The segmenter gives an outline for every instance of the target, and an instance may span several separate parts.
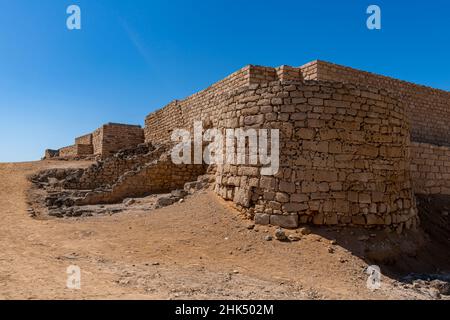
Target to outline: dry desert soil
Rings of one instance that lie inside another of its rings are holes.
[[[0,164],[0,299],[447,299],[423,279],[415,282],[410,279],[437,273],[445,275],[449,270],[448,229],[412,232],[402,236],[374,230],[329,228],[310,228],[311,234],[303,235],[298,231],[285,231],[301,237],[300,241],[267,241],[266,237],[275,233],[275,227],[254,226],[228,203],[208,191],[202,191],[188,197],[181,203],[155,210],[144,210],[131,206],[128,210],[112,215],[64,219],[45,217],[32,217],[28,214],[27,194],[31,184],[26,177],[42,169],[87,166],[89,162],[39,161],[26,163]],[[379,264],[382,272],[381,287],[377,290],[368,290],[366,268],[373,263]],[[81,290],[75,290],[66,288],[67,269],[71,264],[81,267]],[[421,199],[433,212],[429,199]],[[433,232],[440,236],[434,239]],[[435,221],[424,221],[431,225]]]

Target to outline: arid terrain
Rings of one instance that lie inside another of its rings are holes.
[[[275,234],[275,228],[253,225],[227,203],[208,191],[200,191],[176,204],[156,210],[145,210],[137,204],[118,214],[78,218],[31,217],[28,212],[27,193],[31,185],[26,176],[41,170],[58,167],[75,167],[89,164],[88,162],[52,161],[29,162],[31,163],[0,164],[0,299],[7,299],[425,299],[446,299],[445,290],[432,281],[437,275],[444,280],[450,269],[448,211],[437,212],[428,198],[419,198],[419,205],[429,216],[423,220],[423,229],[400,236],[394,233],[353,228],[345,229],[327,227],[303,229],[285,232],[299,237],[299,241],[268,240],[267,236]],[[66,268],[74,264],[82,268],[81,290],[66,289]],[[368,289],[366,267],[372,264],[379,264],[382,272],[381,288],[373,291]],[[439,222],[431,217],[437,215]],[[445,207],[445,198],[440,205]]]

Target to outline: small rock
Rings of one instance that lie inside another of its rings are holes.
[[[301,239],[302,238],[298,235],[294,234],[290,234],[288,237],[289,240],[292,241],[300,241]]]
[[[369,237],[367,236],[360,236],[356,239],[359,241],[365,241],[369,240]]]
[[[239,274],[239,271],[237,270],[233,270],[234,275],[235,274]]]
[[[180,189],[179,190],[175,190],[171,192],[171,195],[175,197],[184,198],[187,194],[188,193],[184,190]]]
[[[255,224],[248,224],[247,227],[248,230],[253,230],[255,228]]]
[[[268,236],[265,236],[264,240],[267,241],[272,241],[273,237],[270,235],[266,235]]]
[[[328,249],[328,253],[333,254],[335,252],[334,248],[330,247]]]
[[[331,246],[332,245],[336,245],[337,244],[337,240],[333,239],[330,241]]]
[[[125,199],[123,202],[124,205],[129,206],[133,205],[136,201],[133,199]]]
[[[162,196],[164,197],[160,197],[156,202],[156,207],[159,208],[171,205],[179,199],[175,199],[169,196]]]
[[[275,238],[280,241],[286,241],[287,239],[287,237],[284,231],[280,228],[276,230],[275,234]]]
[[[449,215],[448,211],[442,211],[442,215],[444,216],[448,216]]]
[[[183,203],[184,201],[183,197],[182,199],[179,200],[179,203]]]
[[[153,262],[152,265],[154,266],[158,266],[161,264],[158,262]]]
[[[373,233],[369,235],[371,236],[369,237],[375,238],[377,235]]]
[[[308,235],[311,234],[311,230],[309,228],[303,227],[299,229],[300,234],[304,235]]]

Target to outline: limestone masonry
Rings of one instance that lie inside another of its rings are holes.
[[[450,194],[450,93],[321,61],[314,61],[298,68],[283,66],[276,68],[249,65],[205,89],[183,100],[175,100],[163,108],[146,116],[144,129],[134,126],[108,124],[91,134],[76,138],[74,146],[46,151],[46,158],[91,155],[101,155],[104,159],[87,169],[64,173],[60,180],[60,191],[48,198],[50,210],[69,210],[71,206],[99,203],[115,203],[127,198],[176,189],[187,183],[186,190],[199,188],[207,184],[221,197],[234,202],[237,207],[258,223],[294,228],[300,224],[386,226],[398,230],[414,228],[419,224],[414,193],[439,194]],[[204,128],[231,129],[280,129],[280,171],[274,176],[261,176],[261,165],[175,165],[170,161],[171,135],[175,129],[193,130],[194,121],[202,121]]]

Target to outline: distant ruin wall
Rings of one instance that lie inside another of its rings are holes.
[[[450,195],[450,147],[436,146],[424,143],[412,143],[411,148],[411,172],[413,188],[416,193],[423,194],[443,194]]]
[[[90,145],[92,145],[92,134],[87,134],[80,137],[75,138],[75,144]]]
[[[74,145],[62,148],[59,151],[59,157],[66,158],[81,156],[86,155],[91,155],[93,151],[92,146],[92,145],[91,145],[78,144]]]
[[[81,156],[93,155],[100,156],[105,158],[121,150],[136,147],[144,142],[144,131],[139,125],[132,125],[112,123],[108,123],[99,128],[92,133],[75,138],[75,144],[67,147],[61,148],[58,155],[63,158]],[[49,158],[50,154],[45,153],[45,157]]]
[[[433,144],[450,146],[450,92],[449,92],[407,82],[384,76],[322,61],[315,61],[310,64],[315,66],[317,70],[315,76],[310,79],[355,83],[365,85],[396,92],[407,106],[408,115],[411,122],[411,141],[430,143]]]
[[[102,127],[101,152],[101,156],[107,156],[113,154],[118,151],[124,149],[134,147],[144,142],[144,133],[143,129],[139,126],[135,125],[117,124],[113,123],[109,123]]]

